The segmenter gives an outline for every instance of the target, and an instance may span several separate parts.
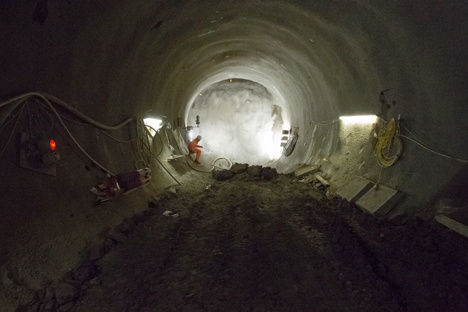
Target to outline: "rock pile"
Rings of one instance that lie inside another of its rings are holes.
[[[212,177],[218,181],[224,181],[229,180],[237,176],[237,177],[246,176],[258,180],[275,180],[278,176],[276,169],[269,167],[263,167],[259,165],[252,165],[235,163],[229,170],[214,170],[212,173]]]

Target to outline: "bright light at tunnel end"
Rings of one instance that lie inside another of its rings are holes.
[[[377,121],[377,116],[375,115],[359,115],[357,116],[340,116],[339,119],[345,124],[371,124]]]

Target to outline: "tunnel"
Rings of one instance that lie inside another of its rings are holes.
[[[316,168],[327,187],[327,195],[339,193],[358,178],[374,189],[394,191],[398,198],[381,219],[405,216],[431,220],[442,214],[460,226],[467,223],[467,108],[468,4],[464,1],[365,1],[245,0],[173,1],[157,0],[71,1],[46,0],[26,1],[3,0],[0,6],[0,160],[1,184],[0,219],[0,268],[2,276],[0,303],[8,311],[20,311],[32,299],[30,290],[43,289],[47,283],[56,283],[80,264],[87,252],[113,228],[141,213],[171,188],[191,181],[185,177],[230,168],[235,163],[272,168],[282,175],[293,175],[300,168]],[[151,179],[138,189],[98,205],[91,190],[108,178],[149,167]],[[200,167],[189,158],[186,143],[198,135],[202,137],[203,152]],[[394,130],[385,160],[380,159],[379,141],[390,123]],[[46,140],[52,149],[38,158],[39,139]],[[158,119],[158,126],[146,127],[144,119]]]

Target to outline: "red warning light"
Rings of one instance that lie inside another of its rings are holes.
[[[49,142],[49,144],[51,151],[54,151],[56,147],[56,143],[55,141],[51,139]]]

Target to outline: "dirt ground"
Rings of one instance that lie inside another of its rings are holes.
[[[94,277],[80,286],[79,298],[59,310],[76,312],[129,311],[425,311],[468,311],[468,240],[432,221],[427,222],[417,218],[398,218],[391,221],[378,221],[345,202],[325,196],[325,190],[315,182],[301,182],[289,176],[282,175],[272,180],[262,180],[242,173],[227,181],[215,181],[210,174],[196,172],[184,175],[177,191],[169,192],[151,209],[155,211],[139,224],[102,258],[91,264],[95,272]]]

